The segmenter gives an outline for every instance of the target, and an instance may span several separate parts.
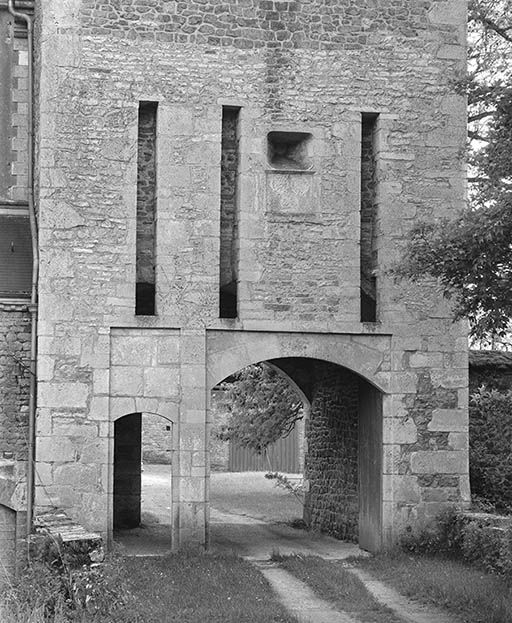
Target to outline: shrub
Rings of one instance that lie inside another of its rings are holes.
[[[487,571],[503,576],[512,582],[512,522],[502,526],[502,518],[492,515],[463,513],[454,509],[448,509],[439,515],[437,519],[416,530],[408,529],[402,536],[400,542],[402,548],[409,552],[420,554],[441,554],[456,557]]]
[[[401,536],[400,541],[401,547],[405,550],[414,553],[450,553],[458,550],[460,546],[460,527],[459,529],[460,516],[455,508],[448,508],[437,516],[435,521],[428,522],[413,529],[409,526]]]
[[[129,591],[120,561],[114,556],[110,556],[104,564],[90,563],[91,547],[85,543],[63,544],[62,540],[45,535],[37,535],[29,542],[30,561],[17,579],[4,591],[0,600],[0,621],[8,623],[105,623],[115,621],[119,623],[135,623],[141,620]]]
[[[492,504],[497,512],[510,512],[512,505],[512,391],[500,392],[493,390],[480,389],[471,396],[469,416],[470,458],[470,476],[472,492],[481,502]]]

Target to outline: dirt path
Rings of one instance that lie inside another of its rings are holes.
[[[376,580],[366,572],[358,569],[350,569],[363,583],[367,589],[378,602],[390,608],[398,614],[408,623],[459,623],[452,616],[437,608],[427,606],[410,600],[392,588],[380,581]]]
[[[358,621],[347,614],[336,610],[325,601],[318,598],[308,586],[284,570],[274,565],[261,563],[256,563],[258,568],[270,584],[287,610],[301,623],[358,623]]]

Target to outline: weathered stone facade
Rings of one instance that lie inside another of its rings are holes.
[[[436,284],[395,283],[387,271],[399,257],[410,228],[418,218],[444,216],[461,207],[464,196],[465,101],[452,86],[465,61],[465,1],[459,0],[386,0],[354,2],[241,0],[123,4],[88,0],[42,0],[38,16],[37,177],[41,264],[39,284],[37,462],[36,509],[61,508],[88,527],[110,538],[114,515],[114,421],[131,413],[158,414],[170,423],[173,443],[171,519],[174,543],[204,542],[208,526],[208,403],[211,388],[251,362],[280,359],[283,369],[312,401],[311,431],[319,421],[331,422],[334,472],[358,429],[358,491],[360,543],[372,550],[393,541],[404,526],[435,514],[449,500],[463,505],[469,498],[467,459],[467,350],[465,325],[452,323]],[[225,156],[236,168],[236,196],[230,195],[229,260],[224,266],[221,257],[222,121],[226,111],[237,110],[236,158]],[[137,257],[146,257],[153,242],[157,314],[136,314]],[[140,175],[141,102],[153,102],[157,111],[150,141],[151,175]],[[219,318],[221,276],[229,269],[236,282],[237,318]],[[363,275],[375,280],[375,322],[361,322],[361,291]],[[333,378],[317,374],[319,387],[310,388],[311,359],[337,365]],[[362,121],[372,118],[371,176],[365,173]],[[141,197],[150,197],[154,185],[154,220],[141,207]],[[359,382],[358,409],[346,407],[353,398],[348,377]],[[328,489],[336,503],[355,507],[356,489],[344,500]],[[315,492],[317,476],[326,480],[321,467],[311,471],[310,491]],[[317,505],[316,525],[334,530]],[[361,217],[363,205],[371,206],[369,218]],[[365,274],[360,261],[372,264]],[[366,190],[371,177],[371,202]],[[142,177],[150,183],[143,193]]]

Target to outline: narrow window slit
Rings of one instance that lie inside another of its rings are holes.
[[[238,229],[238,195],[239,135],[238,129],[240,108],[223,107],[222,114],[221,167],[220,233],[219,314],[220,318],[236,318],[238,314],[238,254],[239,250]]]
[[[363,113],[361,125],[361,190],[360,195],[361,199],[360,212],[360,306],[362,322],[377,322],[377,284],[375,273],[377,266],[376,231],[376,162],[375,137],[378,115],[370,113]]]
[[[139,102],[138,127],[137,189],[136,251],[136,292],[135,311],[136,315],[155,315],[155,299],[156,283],[155,276],[156,254],[155,240],[156,212],[156,136],[157,102]]]

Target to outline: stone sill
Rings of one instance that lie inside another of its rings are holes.
[[[312,169],[280,169],[266,168],[264,173],[273,174],[293,174],[291,175],[302,174],[313,175],[317,172]]]
[[[226,318],[217,318],[205,323],[205,331],[217,330],[241,332],[245,331],[250,332],[308,333],[313,334],[348,334],[361,335],[390,336],[397,332],[397,327],[389,324],[373,323],[363,323],[344,321],[323,323],[311,322],[264,320],[245,320]],[[180,330],[187,327],[187,323],[180,318],[168,316],[134,316],[133,320],[114,318],[105,318],[105,324],[112,328]]]

